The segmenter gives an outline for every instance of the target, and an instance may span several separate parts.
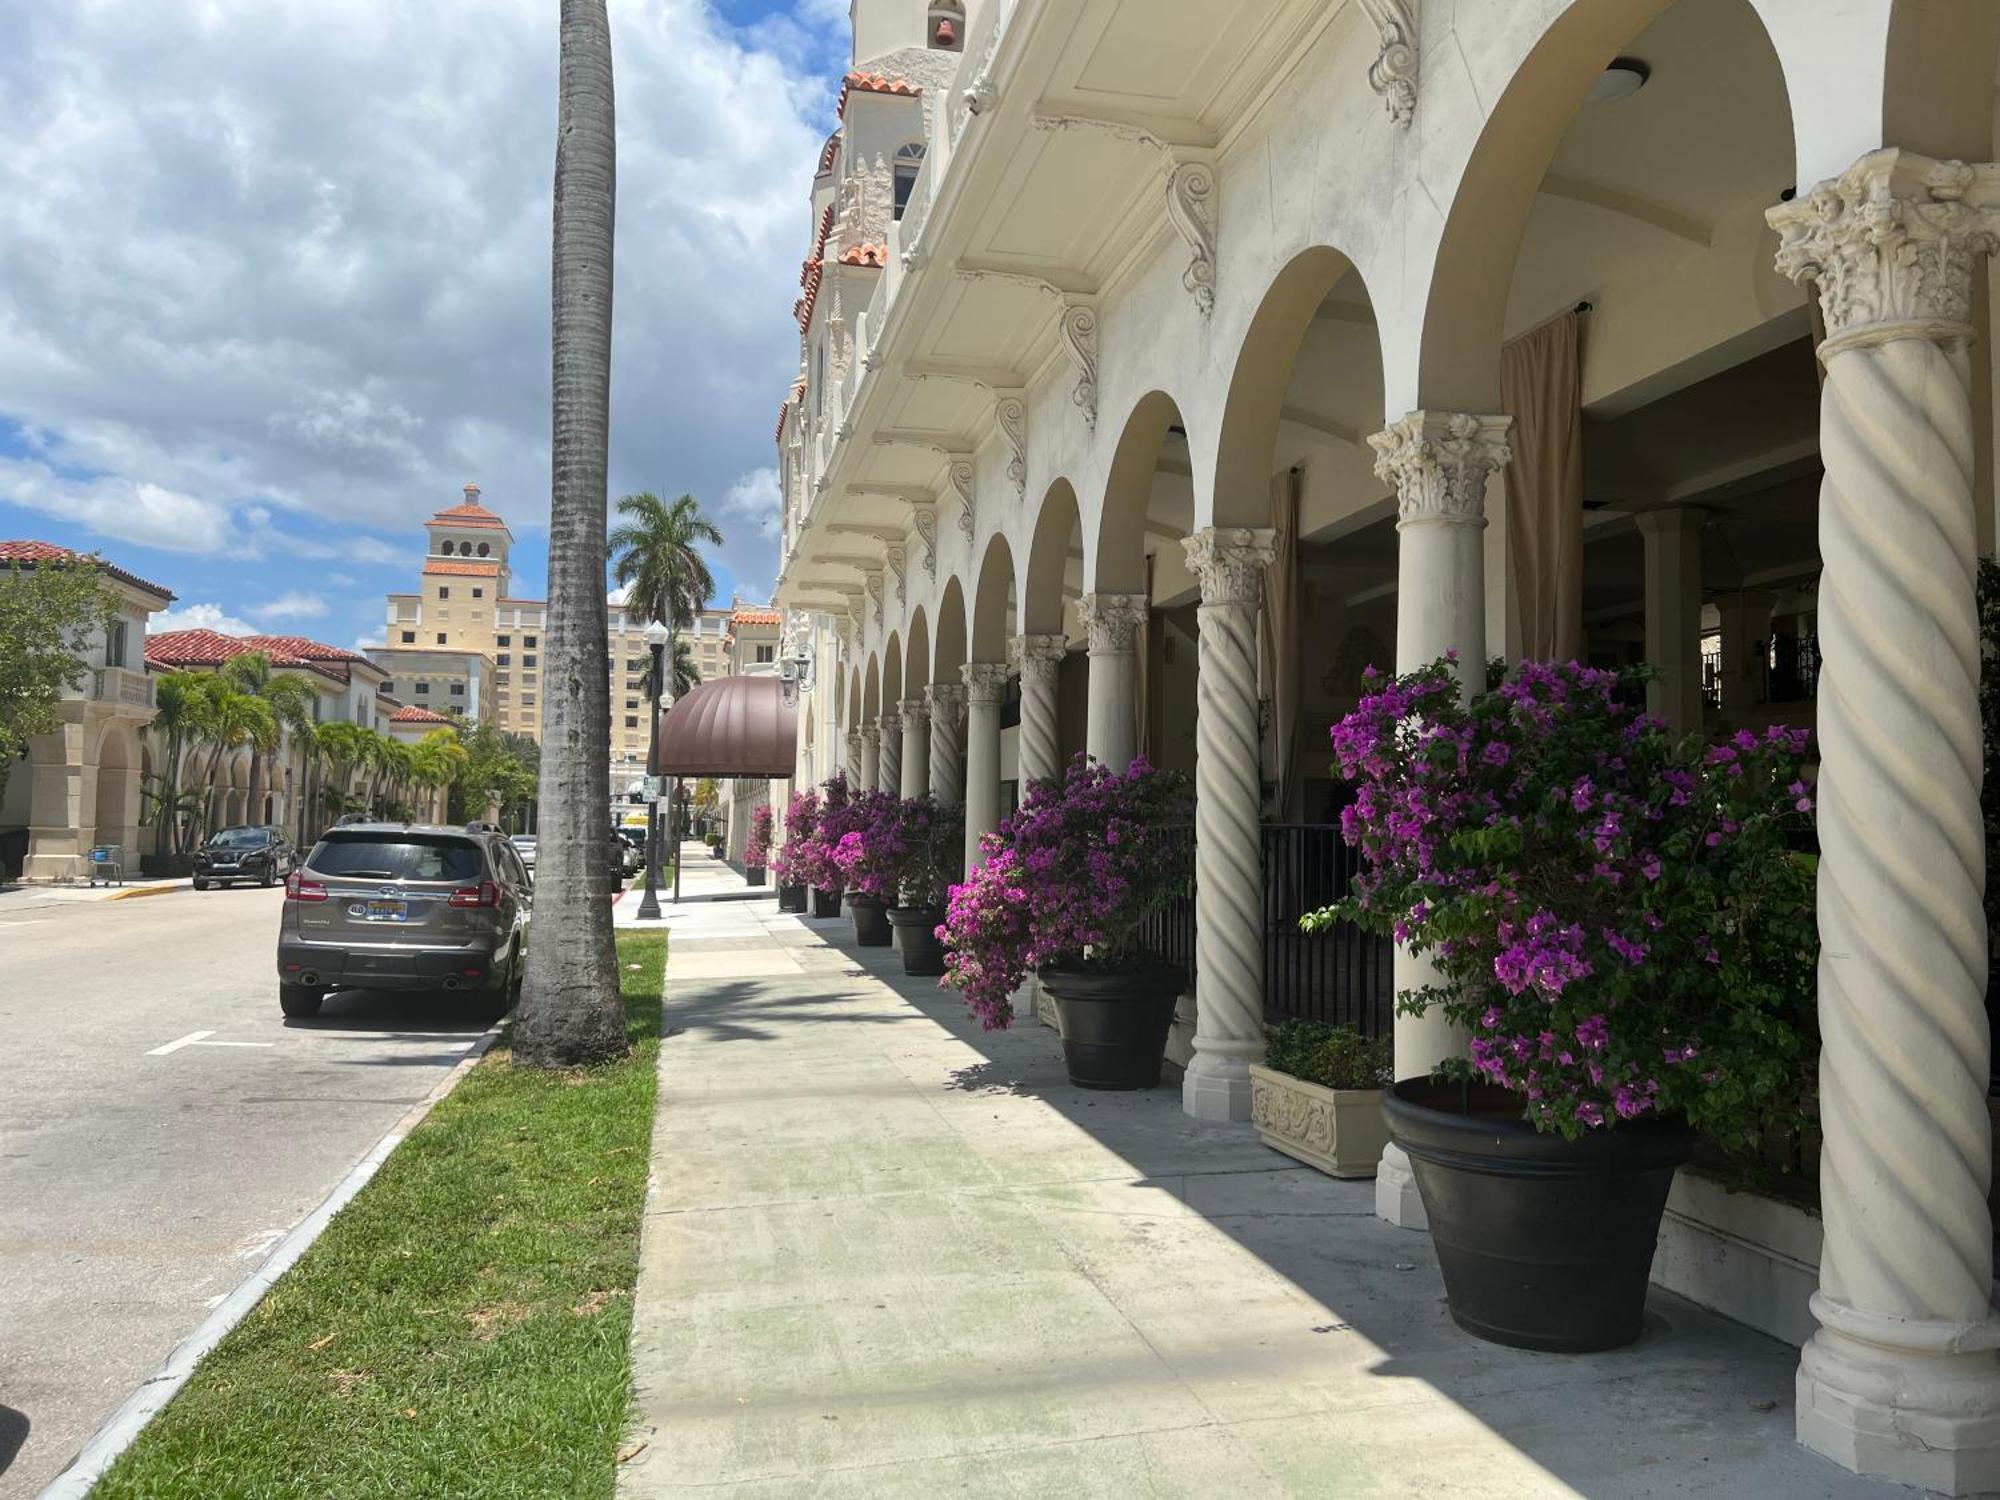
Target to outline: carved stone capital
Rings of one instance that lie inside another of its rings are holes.
[[[1150,604],[1148,595],[1141,593],[1119,593],[1101,592],[1082,596],[1078,602],[1079,619],[1087,633],[1089,650],[1092,655],[1129,655],[1134,649],[1134,632],[1145,621]]]
[[[1379,478],[1394,485],[1399,499],[1399,525],[1424,524],[1485,525],[1484,502],[1487,478],[1506,464],[1511,454],[1506,439],[1512,423],[1509,416],[1415,411],[1368,440],[1376,455],[1375,472]]]
[[[899,700],[897,707],[897,716],[906,729],[913,727],[922,728],[928,725],[931,710],[929,702],[923,697]]]
[[[1361,0],[1362,7],[1379,34],[1379,54],[1367,73],[1370,86],[1383,97],[1391,120],[1399,127],[1408,128],[1413,121],[1416,104],[1419,63],[1416,0]]]
[[[956,724],[963,716],[967,699],[967,691],[963,682],[935,682],[926,688],[925,693],[932,716],[948,724]]]
[[[2000,248],[2000,166],[1941,161],[1897,148],[1870,152],[1840,176],[1768,211],[1767,220],[1780,236],[1777,270],[1798,283],[1815,282],[1828,333],[1820,352],[1822,360],[1846,348],[1912,337],[1961,344],[1972,338],[1971,301],[1975,258]]]
[[[1063,634],[1027,634],[1015,637],[1009,643],[1009,660],[1022,677],[1024,685],[1041,685],[1054,686],[1058,670],[1067,653],[1068,639]]]
[[[968,706],[997,706],[1004,702],[1009,674],[1007,664],[998,662],[970,662],[961,666],[961,674],[964,681]]]
[[[1200,580],[1202,605],[1255,605],[1262,599],[1264,573],[1276,557],[1277,533],[1272,528],[1232,528],[1207,527],[1182,541],[1190,568]]]
[[[879,747],[881,736],[881,728],[879,720],[871,720],[864,723],[858,733],[859,740],[864,749]]]
[[[885,711],[877,722],[881,738],[886,742],[899,741],[902,728],[902,722],[898,713],[891,711]]]

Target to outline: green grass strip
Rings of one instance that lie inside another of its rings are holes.
[[[629,1339],[656,1084],[665,935],[627,934],[618,943],[633,1049],[625,1060],[581,1073],[552,1075],[514,1069],[503,1045],[495,1048],[398,1148],[293,1269],[220,1344],[92,1493],[101,1500],[247,1497],[376,1500],[391,1496],[492,1500],[609,1497],[630,1400]]]

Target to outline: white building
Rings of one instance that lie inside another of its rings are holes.
[[[1822,742],[1823,1249],[1799,1385],[1799,1437],[1848,1467],[1953,1492],[2000,1487],[2000,1326],[1991,1313],[1989,1070],[1973,556],[1994,549],[1996,122],[2000,8],[1984,0],[1275,0],[1256,6],[1207,0],[855,0],[855,61],[811,201],[798,376],[779,417],[785,558],[776,603],[804,615],[818,682],[801,728],[801,771],[964,798],[971,839],[1000,816],[1007,785],[1082,748],[1115,765],[1141,751],[1196,775],[1199,895],[1186,1107],[1203,1118],[1243,1119],[1263,1022],[1266,930],[1250,871],[1266,823],[1324,822],[1326,727],[1352,700],[1361,666],[1555,656],[1661,664],[1653,707],[1682,727],[1810,716]],[[1398,1075],[1422,1073],[1455,1042],[1432,1021],[1396,1020]],[[1408,1222],[1408,1174],[1384,1159],[1381,1210]]]

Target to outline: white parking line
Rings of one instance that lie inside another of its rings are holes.
[[[215,1034],[212,1029],[193,1032],[157,1048],[151,1050],[145,1055],[154,1056],[165,1056]]]

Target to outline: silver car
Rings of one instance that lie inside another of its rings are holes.
[[[532,901],[532,877],[507,838],[481,824],[463,828],[381,823],[340,826],[326,833],[288,880],[278,945],[280,1005],[287,1017],[317,1015],[326,992],[338,989],[473,991],[488,998],[493,1015],[505,1014],[519,994]]]

